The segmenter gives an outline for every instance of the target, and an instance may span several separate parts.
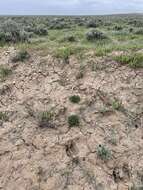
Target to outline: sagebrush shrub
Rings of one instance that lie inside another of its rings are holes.
[[[96,28],[98,25],[96,20],[89,20],[86,24],[87,28],[88,27]]]
[[[106,39],[107,38],[104,33],[100,32],[102,31],[94,30],[92,30],[86,33],[86,38],[88,41],[92,41]]]
[[[39,25],[35,28],[34,33],[38,35],[43,36],[48,35],[48,29],[42,24],[40,25]]]
[[[0,40],[4,42],[11,42],[15,43],[20,41],[24,42],[22,41],[27,41],[28,39],[28,35],[19,24],[14,21],[10,19],[8,20],[7,20],[1,25],[0,30]]]

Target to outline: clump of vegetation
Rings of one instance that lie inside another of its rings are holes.
[[[55,126],[53,124],[53,120],[54,114],[52,112],[48,111],[43,111],[45,112],[41,112],[38,117],[39,123],[39,127],[44,128],[54,128]]]
[[[114,60],[120,63],[124,64],[128,64],[128,66],[130,66],[132,68],[143,68],[143,54],[137,53],[136,54],[132,54],[128,55],[128,54],[121,55],[114,57]]]
[[[73,54],[73,50],[69,47],[63,47],[58,49],[57,49],[56,53],[56,57],[59,58],[60,58],[66,61],[67,63],[68,61],[68,60],[71,54],[72,55]]]
[[[115,25],[117,26],[114,26],[114,30],[119,31],[120,31],[124,28],[123,27],[119,25]]]
[[[97,21],[92,19],[92,20],[87,21],[86,25],[87,27],[96,28],[98,26]]]
[[[110,159],[112,155],[110,150],[106,147],[103,145],[99,145],[97,150],[97,154],[99,158],[105,161],[106,161]]]
[[[18,52],[17,55],[12,58],[12,62],[16,63],[17,62],[21,61],[22,62],[29,59],[30,57],[29,53],[25,50],[22,50]]]
[[[80,101],[80,96],[76,95],[74,95],[70,97],[69,100],[73,103],[79,103]]]
[[[11,73],[12,75],[12,70],[6,67],[2,66],[0,66],[0,78],[2,81],[6,79]]]
[[[48,28],[51,29],[55,29],[53,30],[60,29],[71,28],[69,27],[71,26],[62,19],[60,19],[56,18],[56,19],[50,21],[49,25],[48,23]]]
[[[1,25],[0,30],[0,41],[5,42],[14,42],[12,43],[21,42],[28,41],[29,36],[28,35],[20,25],[14,21],[10,19],[8,20],[7,20]]]
[[[117,101],[119,100],[114,100],[112,103],[112,108],[116,110],[119,110],[121,107],[121,102]]]
[[[6,121],[4,122],[8,121],[8,116],[6,112],[1,112],[0,110],[0,120],[2,121]]]
[[[143,35],[143,28],[139,28],[141,29],[137,29],[135,32],[136,35]]]
[[[78,115],[72,115],[68,117],[68,121],[69,127],[79,126],[80,122],[79,117]]]
[[[99,40],[107,39],[107,35],[106,37],[105,34],[100,31],[96,30],[92,30],[86,33],[86,38],[88,41],[92,41]]]
[[[35,28],[34,33],[40,36],[43,36],[48,35],[48,29],[42,24],[39,25]]]
[[[74,35],[70,34],[68,36],[67,34],[64,38],[64,41],[71,42],[75,42],[76,40]]]

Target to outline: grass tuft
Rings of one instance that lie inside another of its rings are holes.
[[[3,81],[11,74],[12,74],[12,70],[6,67],[2,66],[0,66],[0,80]]]
[[[80,122],[79,120],[79,116],[77,115],[72,115],[68,117],[68,121],[69,127],[79,126]]]
[[[122,55],[114,57],[114,60],[120,63],[125,64],[126,64],[130,67],[135,69],[136,68],[143,68],[143,54],[137,53],[136,54],[128,55],[129,54],[123,55]]]
[[[80,96],[76,95],[74,95],[70,97],[69,100],[73,103],[79,103],[80,101]]]
[[[38,117],[39,121],[39,127],[44,128],[54,128],[53,122],[53,118],[54,114],[52,112],[48,111],[43,111],[45,112],[41,112]]]

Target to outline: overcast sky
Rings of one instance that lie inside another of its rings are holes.
[[[25,14],[32,15],[38,14],[47,15],[77,15],[81,14],[82,15],[86,14],[91,15],[104,14],[125,13],[133,13],[137,12],[139,13],[143,13],[143,0],[0,0],[0,13],[1,15],[6,14],[10,14],[27,15]]]

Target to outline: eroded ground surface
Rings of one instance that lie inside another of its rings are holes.
[[[0,189],[5,190],[128,190],[134,183],[139,186],[142,184],[143,178],[143,113],[143,69],[138,69],[134,70],[124,65],[120,65],[109,58],[102,59],[96,58],[87,53],[87,60],[78,61],[75,57],[70,57],[69,65],[48,55],[42,57],[39,52],[31,53],[31,59],[23,63],[12,63],[11,58],[16,51],[13,47],[6,50],[1,49],[0,56],[0,65],[7,65],[12,69],[13,73],[4,81],[0,83],[0,111],[8,113],[9,121],[0,123]],[[53,122],[54,128],[40,128],[38,124],[37,115],[40,111],[53,109],[56,115]],[[104,145],[111,151],[112,155],[109,160],[104,161],[98,156],[97,151],[100,145]],[[80,119],[80,127],[69,128],[68,123],[68,116],[74,113],[79,115]],[[82,98],[80,104],[72,104],[69,100],[69,96],[77,94]],[[123,103],[121,108],[117,110],[113,108],[112,103],[115,99]],[[78,77],[80,72],[83,72],[83,78]]]

